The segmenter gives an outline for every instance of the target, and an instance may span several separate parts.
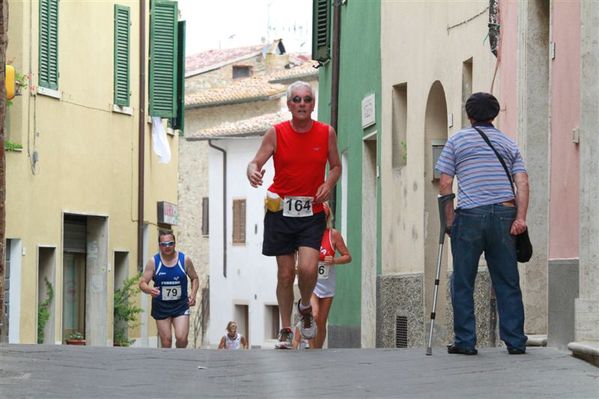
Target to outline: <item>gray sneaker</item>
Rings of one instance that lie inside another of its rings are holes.
[[[316,325],[312,313],[312,308],[311,306],[304,310],[300,310],[300,301],[298,301],[297,309],[300,316],[300,320],[298,324],[299,324],[301,336],[306,339],[313,339],[316,335]]]
[[[282,329],[281,329],[278,337],[278,341],[275,345],[275,349],[292,349],[293,347],[293,333],[291,329],[289,328],[284,328]]]

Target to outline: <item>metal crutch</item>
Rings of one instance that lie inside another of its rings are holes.
[[[446,231],[446,222],[445,207],[447,202],[452,201],[455,197],[455,193],[444,195],[438,195],[438,203],[440,222],[439,247],[437,259],[435,280],[431,318],[428,345],[426,352],[428,356],[432,355],[432,342],[433,336],[436,306],[437,306],[438,292],[440,278],[441,262],[443,250]]]

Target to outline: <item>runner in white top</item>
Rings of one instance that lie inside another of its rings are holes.
[[[322,348],[326,337],[326,327],[328,316],[335,292],[336,286],[336,265],[351,263],[352,258],[340,232],[332,228],[333,216],[327,202],[323,203],[325,213],[327,220],[327,225],[321,241],[320,257],[318,265],[318,277],[316,285],[311,298],[311,304],[317,328],[317,333],[314,339],[309,340],[309,348]],[[299,346],[299,338],[294,343],[294,348]],[[341,255],[338,257],[334,257],[337,252]]]

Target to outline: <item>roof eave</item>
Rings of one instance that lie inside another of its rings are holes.
[[[227,105],[233,105],[246,103],[258,101],[269,101],[281,98],[285,95],[285,92],[281,92],[273,95],[265,96],[256,96],[248,97],[237,99],[221,101],[208,103],[192,104],[186,104],[185,109],[207,108]]]
[[[200,141],[213,140],[236,139],[256,137],[259,137],[265,134],[265,130],[256,131],[252,131],[231,135],[227,135],[209,136],[211,137],[205,136],[201,136],[189,137],[184,140],[188,141]]]

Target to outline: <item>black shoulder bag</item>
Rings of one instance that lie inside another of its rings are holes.
[[[527,262],[531,259],[533,252],[532,246],[527,229],[522,233],[516,236],[516,245],[517,261],[523,263]],[[515,191],[513,185],[514,185],[512,177],[502,157],[493,146],[490,141],[486,134],[481,130],[473,126],[473,127],[482,137],[485,141],[491,148],[494,152],[503,167],[510,182],[510,185],[514,194],[514,197],[516,197]]]

